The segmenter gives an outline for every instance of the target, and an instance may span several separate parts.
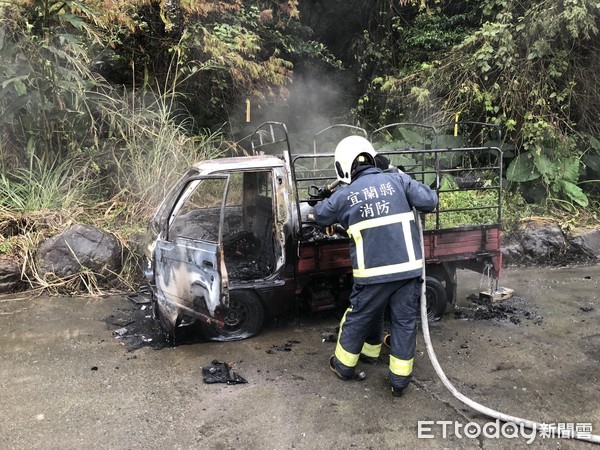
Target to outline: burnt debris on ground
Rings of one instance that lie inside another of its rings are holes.
[[[145,347],[150,347],[156,349],[161,349],[178,345],[192,344],[206,341],[195,326],[178,328],[175,342],[162,330],[158,322],[152,318],[152,308],[148,294],[145,290],[141,289],[137,292],[126,297],[132,302],[130,308],[117,308],[114,313],[102,320],[113,328],[112,333],[113,337],[121,342],[130,352]]]
[[[233,366],[233,363],[229,363],[221,362],[217,360],[213,360],[210,366],[202,368],[203,379],[204,383],[210,384],[214,383],[239,384],[244,384],[248,381],[242,377],[237,373],[232,370]]]
[[[457,319],[470,320],[492,320],[510,323],[517,325],[521,324],[522,320],[527,320],[539,325],[543,323],[543,316],[540,315],[539,307],[530,301],[518,296],[513,296],[509,299],[498,301],[494,301],[488,298],[483,298],[475,294],[471,294],[466,298],[470,305],[466,307],[459,306],[455,306],[455,316]]]
[[[300,341],[294,340],[288,340],[287,342],[281,345],[273,345],[270,349],[266,351],[266,353],[271,354],[275,353],[275,351],[292,351],[292,347],[296,344],[300,344]]]
[[[115,327],[112,331],[113,337],[121,342],[126,347],[128,351],[133,351],[143,347],[149,347],[157,349],[161,349],[169,346],[168,339],[156,321],[152,317],[151,309],[149,305],[141,304],[143,305],[134,305],[129,308],[117,308],[114,313],[104,319],[104,322],[111,326]]]
[[[175,336],[169,336],[161,328],[158,321],[152,318],[151,293],[143,287],[137,292],[126,296],[131,302],[129,307],[117,307],[114,312],[102,320],[108,325],[113,337],[121,342],[130,352],[145,347],[150,347],[154,349],[160,349],[206,342],[209,340],[204,333],[200,322],[177,328]],[[312,313],[298,309],[293,309],[271,320],[268,327],[272,329],[278,329],[298,326],[303,319],[310,321],[330,320],[332,316],[338,321],[337,312],[333,310],[323,311],[316,313]],[[292,347],[301,342],[290,340],[281,345],[273,345],[268,353],[291,351]],[[327,337],[328,341],[335,342],[337,335],[337,331],[324,334],[323,338]]]

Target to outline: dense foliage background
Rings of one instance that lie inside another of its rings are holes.
[[[15,244],[11,238],[27,228],[43,229],[49,222],[64,223],[65,219],[93,221],[125,235],[143,225],[180,171],[193,161],[243,151],[244,138],[264,120],[285,121],[300,146],[305,136],[334,123],[351,123],[371,130],[391,122],[452,123],[455,119],[496,123],[503,131],[506,185],[522,214],[525,202],[534,210],[555,214],[566,211],[572,219],[597,220],[600,191],[600,57],[599,44],[600,3],[590,0],[376,0],[251,0],[76,1],[16,0],[0,5],[0,154],[0,253],[32,244]]]

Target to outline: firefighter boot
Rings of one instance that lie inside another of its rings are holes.
[[[367,356],[362,353],[359,356],[359,360],[364,363],[371,365],[377,364],[378,363],[378,359],[377,357],[373,357]]]
[[[404,389],[397,388],[392,386],[391,390],[392,392],[393,397],[400,398],[398,397],[402,397],[404,390]]]
[[[329,361],[329,367],[332,372],[339,378],[344,381],[363,381],[366,377],[365,372],[355,373],[353,367],[351,373],[349,369],[344,370],[339,368],[334,360],[336,356],[332,355]]]

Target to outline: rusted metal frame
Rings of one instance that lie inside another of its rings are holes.
[[[446,213],[462,211],[482,210],[491,209],[496,209],[499,207],[497,206],[491,205],[489,206],[481,206],[469,207],[455,208],[440,210],[441,213]],[[441,191],[444,192],[458,192],[455,190],[451,190],[453,191],[448,190],[450,191]],[[480,224],[483,225],[485,224]]]
[[[396,123],[388,124],[373,131],[370,136],[372,142],[376,143],[377,136],[382,135],[384,131],[394,128],[418,128],[427,130],[433,138],[437,136],[438,132],[435,126],[426,124],[407,122],[398,122]],[[427,152],[427,136],[423,136],[421,144],[421,148],[412,148],[408,147],[403,149],[397,149],[389,151],[382,151],[381,154],[394,154],[421,153],[421,165],[423,171],[415,171],[410,173],[415,174],[422,174],[420,182],[424,182],[424,175],[429,172],[424,171],[425,166],[425,152]]]
[[[377,136],[381,135],[386,131],[393,128],[415,128],[424,129],[430,132],[431,136],[435,138],[438,133],[437,129],[432,125],[409,122],[395,122],[397,123],[388,124],[373,131],[370,136],[371,142],[375,142]],[[407,148],[403,150],[399,149],[390,153],[384,151],[383,154],[390,154],[394,153],[398,154],[402,154],[420,151],[423,152],[421,156],[421,166],[423,170],[421,178],[421,182],[424,182],[425,174],[424,167],[425,169],[425,153],[427,145],[426,143],[427,137],[423,135],[423,139],[421,143],[421,149],[413,149]],[[439,167],[437,154],[435,156],[436,186],[439,186]],[[436,210],[436,228],[439,229],[439,214]],[[425,219],[423,214],[419,214],[423,225]]]
[[[439,153],[435,152],[434,155],[434,167],[436,178],[436,191],[438,195],[439,200],[440,185],[441,181],[440,172],[441,172],[440,165]],[[440,228],[440,218],[439,201],[435,209],[435,227],[438,231]],[[424,217],[422,218],[423,222],[424,222]],[[424,229],[424,225],[423,227],[422,229]]]
[[[451,128],[469,126],[492,129],[496,132],[498,143],[502,138],[501,129],[499,125],[482,122],[472,121],[456,121],[449,123],[435,126],[426,124],[404,122],[400,122],[386,125],[375,130],[371,133],[371,141],[373,142],[376,136],[391,128],[397,128],[401,127],[412,128],[420,128],[430,130],[432,138],[432,149],[425,149],[425,136],[423,140],[421,161],[423,170],[422,172],[413,172],[414,175],[421,173],[423,182],[425,174],[425,152],[429,150],[436,150],[437,145],[441,134],[441,130]],[[498,153],[499,162],[498,166],[476,168],[479,170],[498,170],[499,176],[499,183],[494,188],[498,190],[498,209],[497,222],[501,224],[501,197],[503,168],[502,165],[502,152],[499,148],[489,147],[475,147],[483,149],[496,149]],[[436,185],[439,186],[439,176],[440,172],[439,163],[439,153],[435,152],[434,161],[436,176]],[[436,229],[439,229],[439,210],[435,209],[435,215]],[[448,148],[447,151],[460,151],[460,148]],[[401,153],[416,153],[412,149],[408,152],[399,149]],[[390,152],[383,152],[384,154],[389,153],[395,153],[395,150]]]
[[[425,129],[430,131],[434,137],[437,136],[438,132],[435,126],[426,124],[407,122],[398,122],[396,123],[392,123],[376,129],[370,134],[371,142],[375,142],[376,136],[381,134],[391,128],[398,128],[402,127],[407,128],[420,128]],[[426,146],[424,141],[422,144],[424,151]]]
[[[439,214],[464,210],[497,209],[497,223],[501,225],[501,205],[502,171],[502,153],[500,149],[495,147],[466,147],[464,148],[431,149],[427,151],[435,154],[436,165],[439,164],[439,155],[451,152],[458,152],[468,154],[485,151],[491,154],[496,153],[498,160],[498,165],[489,165],[473,168],[473,170],[482,171],[490,170],[491,171],[497,171],[498,175],[498,182],[496,185],[470,188],[464,188],[441,190],[437,189],[439,194],[455,192],[497,190],[497,200],[495,205],[476,207],[467,207],[456,209],[440,210],[438,206],[435,211],[436,217],[436,229],[439,229]],[[440,173],[446,173],[450,174],[467,170],[458,168],[442,169],[436,166],[436,177],[439,186]]]
[[[366,138],[368,137],[368,133],[364,128],[353,125],[347,124],[334,124],[316,133],[313,138],[313,149],[316,154],[317,152],[317,146],[318,138],[334,129],[345,129],[355,131],[361,134]],[[348,136],[352,134],[349,133]]]
[[[294,156],[290,159],[291,163],[291,169],[293,182],[294,184],[295,198],[298,210],[298,233],[301,233],[303,223],[300,211],[300,202],[301,204],[299,184],[304,182],[317,181],[323,182],[323,181],[336,178],[335,176],[327,177],[303,176],[299,177],[297,173],[297,162],[301,160],[315,160],[319,158],[325,158],[334,159],[334,153],[323,153],[321,154],[299,154]]]
[[[499,198],[498,207],[498,224],[502,227],[502,197],[503,175],[503,153],[501,149],[497,147],[498,154],[499,166],[498,173],[499,171],[498,192],[498,200]]]
[[[257,154],[257,149],[263,148],[281,143],[286,143],[287,151],[290,152],[290,145],[287,127],[283,122],[268,121],[257,127],[250,137],[250,141],[253,154]],[[283,132],[283,138],[276,138],[275,127],[280,127]],[[258,144],[254,144],[256,139],[258,139]],[[269,140],[265,140],[265,136],[269,137]]]
[[[437,126],[438,130],[453,128],[456,126],[460,127],[469,126],[478,126],[481,128],[493,129],[497,135],[497,141],[501,142],[503,137],[500,125],[474,121],[457,121]],[[498,217],[497,222],[501,225],[502,209],[502,200],[503,170],[503,151],[498,147],[481,147],[484,148],[494,149],[498,151],[499,164],[497,168],[499,173],[499,182],[497,186],[498,192]]]
[[[337,179],[333,171],[333,167],[326,170],[331,170],[332,175],[320,177],[316,176],[305,176],[299,177],[296,169],[296,165],[297,161],[302,160],[313,160],[329,158],[333,161],[334,157],[334,153],[321,153],[316,155],[310,154],[299,154],[295,156],[292,160],[292,166],[295,178],[296,186],[297,188],[299,182],[318,181],[330,180]],[[312,173],[316,172],[313,168]]]

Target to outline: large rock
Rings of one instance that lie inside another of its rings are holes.
[[[9,293],[21,289],[24,284],[21,278],[21,265],[16,261],[4,255],[0,255],[0,293]]]
[[[115,237],[89,225],[76,224],[65,231],[44,241],[37,251],[36,262],[38,273],[43,279],[52,274],[59,278],[65,278],[85,270],[89,270],[106,278],[112,278],[114,273],[118,273],[122,265],[122,250],[119,242]]]
[[[503,241],[502,251],[504,256],[504,263],[510,264],[561,265],[571,263],[587,263],[597,261],[600,256],[600,232],[597,230],[587,233],[576,235],[568,231],[563,231],[556,223],[539,223],[533,222],[524,223],[519,232],[512,233],[510,238]]]
[[[524,254],[532,259],[537,260],[552,259],[552,258],[565,253],[568,248],[568,242],[559,226],[555,225],[548,225],[544,227],[526,230],[523,236],[521,243]]]
[[[574,233],[571,243],[574,248],[590,256],[590,258],[600,259],[600,229],[587,229],[585,230],[579,230]]]

